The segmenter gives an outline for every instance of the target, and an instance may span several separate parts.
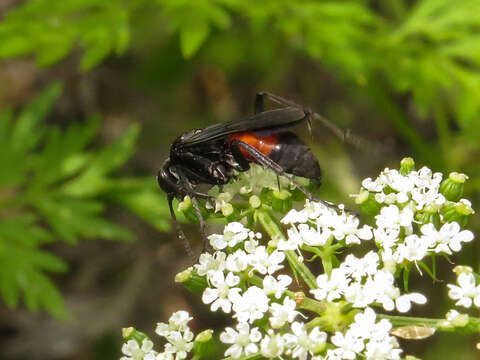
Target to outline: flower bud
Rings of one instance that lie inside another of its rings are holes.
[[[261,203],[261,199],[256,195],[252,195],[249,199],[249,203],[251,207],[256,209],[260,207],[262,202]]]
[[[462,226],[466,225],[471,215],[475,213],[467,201],[460,200],[462,201],[456,203],[448,201],[444,203],[441,209],[441,213],[443,216],[443,222],[451,222],[456,221]]]
[[[411,172],[415,170],[415,163],[413,159],[414,158],[408,157],[401,159],[399,173],[402,175],[406,176],[407,175]]]
[[[210,341],[212,337],[213,331],[212,329],[208,329],[201,332],[196,336],[195,341],[195,342],[199,342],[204,343]]]
[[[215,352],[216,348],[216,344],[212,337],[213,331],[212,329],[207,329],[198,334],[195,338],[194,342],[193,351],[195,355],[194,358],[202,358],[211,357]]]
[[[441,221],[440,216],[438,210],[439,210],[439,206],[434,204],[429,204],[425,206],[423,210],[415,213],[415,220],[423,224],[431,223],[438,229],[440,226]]]
[[[202,292],[207,288],[208,284],[206,278],[197,274],[191,267],[179,273],[175,277],[175,283],[182,283],[186,289],[194,293],[198,293]]]
[[[467,325],[469,321],[469,315],[467,314],[462,314],[455,310],[451,310],[446,314],[446,318],[449,324],[455,327],[463,327]]]
[[[366,190],[362,189],[355,199],[355,203],[359,206],[362,212],[368,215],[377,215],[380,211],[381,206],[375,199],[375,195],[372,193],[370,193]]]
[[[178,207],[178,211],[185,212],[191,208],[192,206],[192,202],[191,198],[187,195],[186,195],[183,200],[184,201],[179,202]]]
[[[248,186],[243,186],[239,189],[239,193],[242,195],[245,195],[250,193],[252,192],[252,188]]]
[[[464,188],[464,183],[468,177],[467,175],[455,172],[450,173],[448,178],[443,181],[440,186],[439,192],[443,194],[448,200],[453,201],[458,201],[463,194]]]
[[[292,194],[287,190],[285,189],[281,189],[283,190],[273,190],[272,193],[275,198],[281,200],[285,200],[290,197],[291,197]]]
[[[127,328],[122,328],[122,337],[126,340],[135,340],[141,346],[142,343],[144,339],[149,339],[147,335],[144,333],[137,330],[133,327],[129,327]]]
[[[470,274],[474,271],[473,270],[470,266],[458,265],[451,270],[458,276],[462,273]]]
[[[223,203],[221,206],[221,211],[223,216],[226,217],[230,216],[234,211],[233,205],[229,203]]]

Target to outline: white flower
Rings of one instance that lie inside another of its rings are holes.
[[[230,299],[232,295],[240,291],[240,289],[233,287],[239,284],[240,278],[229,271],[225,279],[224,273],[220,271],[210,272],[208,276],[210,283],[215,288],[207,288],[203,291],[202,300],[205,304],[211,304],[211,311],[217,311],[219,307],[226,313],[230,313],[232,304]]]
[[[156,354],[153,352],[149,352],[144,358],[144,360],[174,360],[173,354],[164,352],[162,353]]]
[[[295,310],[296,306],[296,302],[288,297],[285,297],[283,304],[276,303],[272,303],[270,306],[271,317],[269,318],[272,328],[277,329],[281,327],[286,323],[291,323],[299,313],[299,312]]]
[[[394,337],[390,336],[385,339],[379,341],[375,340],[370,340],[366,345],[366,351],[364,352],[366,360],[399,360],[401,357],[402,350],[398,348],[398,341]]]
[[[364,348],[364,343],[362,339],[352,332],[348,331],[344,334],[340,332],[336,332],[334,336],[331,337],[331,342],[338,348],[332,350],[332,354],[340,359],[344,359],[351,360],[356,359],[356,354],[360,353]]]
[[[295,322],[291,324],[291,330],[293,334],[288,333],[284,335],[286,342],[286,346],[291,349],[292,354],[291,356],[300,360],[306,360],[308,355],[313,355],[324,348],[327,338],[327,333],[320,331],[319,327],[313,328],[309,334],[304,323]]]
[[[373,281],[366,283],[370,286],[365,286],[370,292],[374,294],[375,300],[381,304],[386,311],[391,311],[395,308],[395,304],[393,300],[400,296],[400,290],[394,286],[394,278],[393,274],[385,270],[379,270],[373,277]]]
[[[347,245],[354,243],[360,244],[360,240],[368,240],[372,238],[372,233],[370,227],[366,225],[359,229],[358,230],[359,221],[358,217],[345,213],[332,217],[329,226],[333,227],[333,235],[337,240],[341,240],[345,239]]]
[[[278,280],[274,277],[270,275],[265,276],[263,280],[263,289],[266,295],[274,295],[278,299],[283,295],[285,291],[291,283],[293,279],[289,276],[283,274],[278,276]]]
[[[275,358],[279,357],[284,353],[285,345],[285,339],[279,334],[274,334],[273,330],[269,330],[267,335],[262,339],[261,344],[261,353],[264,357],[269,358]]]
[[[258,247],[259,241],[254,238],[250,238],[249,240],[245,240],[243,244],[244,244],[244,248],[247,253],[250,254],[254,253],[255,252],[257,247]]]
[[[204,276],[210,271],[217,271],[215,270],[223,271],[225,268],[225,264],[226,254],[220,251],[216,251],[213,255],[206,252],[201,254],[199,258],[199,264],[194,265],[196,271],[200,276]]]
[[[308,216],[305,212],[301,211],[298,211],[294,209],[292,209],[281,219],[281,223],[285,224],[304,223],[308,220]]]
[[[377,324],[376,319],[376,314],[372,308],[366,308],[363,313],[359,313],[355,315],[355,320],[349,327],[349,331],[357,337],[364,339],[382,339],[389,335],[389,333],[392,328],[392,324],[386,319],[382,319]]]
[[[208,237],[210,241],[211,246],[216,250],[221,250],[227,247],[233,247],[242,241],[246,240],[249,236],[250,230],[244,227],[244,225],[238,222],[232,222],[227,225],[224,229],[223,235],[217,234],[213,234]]]
[[[344,270],[339,268],[334,268],[331,273],[330,277],[326,274],[322,274],[318,276],[316,280],[318,288],[310,291],[314,296],[318,300],[326,300],[330,302],[341,297],[346,288],[348,288],[349,284],[351,280],[347,276]]]
[[[301,235],[296,227],[292,227],[287,230],[287,239],[282,238],[278,240],[277,249],[283,251],[287,250],[293,250],[295,251],[299,249],[303,244],[303,240]]]
[[[261,288],[255,286],[251,286],[241,295],[237,292],[233,293],[230,297],[233,304],[233,309],[235,313],[234,317],[238,319],[239,322],[247,322],[252,323],[254,320],[263,318],[264,314],[268,309],[269,299]]]
[[[145,338],[142,342],[141,348],[136,340],[129,340],[123,344],[122,349],[122,353],[127,356],[122,356],[121,360],[143,360],[144,356],[152,352],[153,342]]]
[[[373,251],[371,251],[362,258],[358,258],[351,254],[348,255],[343,262],[340,267],[344,270],[345,274],[349,275],[354,279],[358,281],[363,277],[369,275],[373,275],[377,272],[379,263],[379,258],[378,254]]]
[[[276,250],[269,254],[268,253],[265,246],[257,247],[254,254],[252,254],[251,260],[251,264],[253,269],[264,275],[267,274],[271,275],[285,266],[281,264],[285,259],[285,255],[283,252]]]
[[[262,336],[260,332],[257,327],[250,329],[249,324],[245,323],[239,323],[236,327],[237,331],[230,327],[227,327],[224,332],[220,333],[220,340],[224,343],[233,345],[228,348],[225,353],[225,356],[230,356],[235,359],[239,359],[242,355],[249,356],[257,353],[259,350],[257,343],[259,342]]]
[[[298,224],[298,231],[303,241],[306,245],[313,246],[321,246],[326,244],[328,240],[332,235],[332,231],[330,229],[319,226],[315,227],[312,227],[307,224]]]
[[[188,322],[193,319],[187,311],[181,310],[172,314],[170,318],[168,324],[164,323],[158,323],[155,332],[159,335],[165,337],[171,332],[176,331],[185,331],[188,327]]]
[[[430,223],[426,224],[421,227],[422,237],[423,241],[428,242],[433,247],[435,252],[438,253],[442,252],[448,254],[452,254],[452,251],[457,252],[461,250],[461,242],[468,242],[472,241],[474,237],[472,232],[467,230],[460,231],[460,225],[456,222],[450,222],[452,223],[447,223],[442,226],[438,232],[435,228],[434,225]]]
[[[235,273],[241,272],[247,269],[247,267],[249,264],[251,257],[245,253],[245,251],[238,249],[232,254],[228,255],[226,262],[226,269],[232,272],[237,272]]]
[[[403,243],[399,244],[396,252],[397,256],[397,262],[401,263],[405,259],[409,261],[417,261],[421,260],[426,256],[428,252],[429,242],[415,234],[413,234],[406,237]]]
[[[376,223],[379,228],[388,228],[399,229],[400,226],[407,228],[410,228],[413,220],[413,212],[407,207],[401,210],[395,205],[390,205],[390,206],[382,208],[380,214],[376,216]]]
[[[405,294],[398,297],[395,301],[396,307],[399,312],[404,313],[409,311],[411,307],[411,303],[424,304],[426,303],[427,299],[425,296],[419,293],[408,293],[410,294]]]
[[[165,353],[175,354],[175,359],[178,360],[185,359],[193,347],[194,343],[193,342],[194,334],[187,328],[183,333],[179,331],[173,332],[170,333],[167,338],[168,342],[165,346]]]
[[[309,220],[317,219],[335,213],[335,211],[325,205],[321,203],[307,200],[303,210],[298,211],[294,209],[290,210],[281,221],[284,224],[305,223]]]
[[[371,192],[379,192],[383,190],[384,186],[385,185],[376,180],[375,181],[370,178],[367,178],[362,181],[362,187],[367,190]]]
[[[399,360],[402,351],[396,339],[389,334],[392,327],[391,323],[385,318],[376,323],[376,314],[371,308],[367,308],[364,312],[356,315],[354,323],[351,324],[345,335],[338,333],[332,338],[332,342],[339,348],[332,351],[342,359],[356,359],[356,354],[371,360]]]
[[[480,307],[480,285],[476,287],[475,276],[471,273],[462,272],[458,275],[457,282],[459,286],[448,284],[447,286],[449,290],[448,294],[450,298],[457,301],[454,305],[462,306],[467,308],[471,307],[473,301],[476,307]]]
[[[375,301],[378,290],[373,283],[373,281],[369,278],[364,286],[361,283],[357,282],[352,283],[345,289],[344,294],[345,299],[349,302],[352,303],[353,307],[359,308],[363,308],[367,306]]]

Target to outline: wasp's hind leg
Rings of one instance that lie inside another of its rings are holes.
[[[332,203],[321,199],[317,197],[296,181],[293,176],[285,172],[283,168],[278,164],[274,161],[269,158],[252,146],[244,142],[237,140],[232,141],[232,146],[235,147],[242,148],[246,151],[261,165],[272,170],[279,176],[284,176],[292,183],[301,191],[302,191],[309,200],[319,202],[328,207],[336,210],[337,211],[344,211]]]

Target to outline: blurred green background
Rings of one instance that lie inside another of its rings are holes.
[[[323,198],[352,204],[347,194],[357,192],[362,178],[375,175],[385,166],[396,167],[403,156],[414,156],[418,167],[425,165],[442,172],[457,171],[470,175],[465,196],[478,204],[480,183],[480,0],[360,0],[354,1],[220,0],[0,0],[0,345],[1,359],[117,359],[120,355],[120,327],[132,325],[152,335],[156,321],[165,321],[173,310],[186,309],[199,314],[194,326],[198,330],[224,323],[224,316],[208,317],[199,301],[172,283],[174,274],[192,263],[171,228],[166,201],[156,184],[155,174],[168,153],[170,143],[184,131],[251,115],[255,93],[264,89],[310,107],[340,127],[369,141],[373,146],[361,150],[343,143],[319,123],[314,125],[312,142],[303,127],[299,129],[318,157],[324,173]],[[429,340],[404,343],[407,352],[426,359],[479,359],[474,346],[480,339],[440,333]],[[424,289],[431,303],[416,309],[416,316],[443,317],[448,307],[444,283],[434,284],[428,279],[414,280],[410,288]],[[456,262],[470,263],[478,269],[479,245],[472,243],[462,258],[452,258]],[[196,225],[185,226],[197,252],[201,247]],[[439,277],[454,282],[450,264],[444,260]],[[478,233],[480,222],[476,216],[469,227]]]

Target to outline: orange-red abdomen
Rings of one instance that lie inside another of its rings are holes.
[[[248,144],[256,149],[263,154],[268,157],[272,151],[278,144],[279,134],[274,134],[266,136],[262,136],[256,135],[252,133],[246,132],[239,133],[235,133],[229,136],[228,141],[229,143],[233,140],[238,140]],[[245,157],[251,161],[255,161],[252,157],[245,149],[240,147],[240,151]]]

